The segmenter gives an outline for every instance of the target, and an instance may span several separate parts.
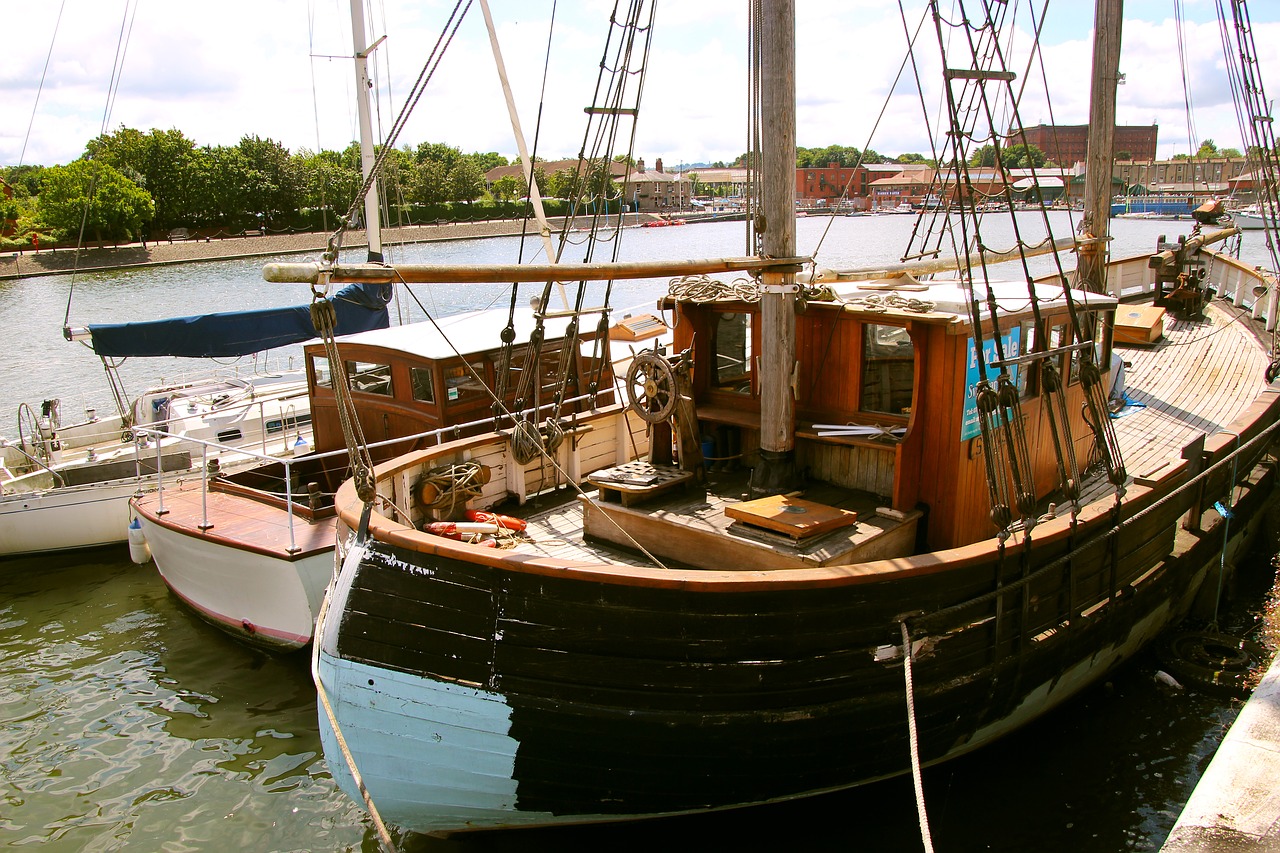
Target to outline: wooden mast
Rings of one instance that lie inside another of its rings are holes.
[[[1118,72],[1123,14],[1123,0],[1095,0],[1095,22],[1088,143],[1086,164],[1083,226],[1095,240],[1081,246],[1078,269],[1083,288],[1095,292],[1106,292],[1107,286],[1105,273],[1110,213]]]
[[[767,0],[762,5],[761,32],[762,195],[761,208],[764,215],[763,244],[765,256],[777,258],[794,257],[796,244],[795,195],[795,0]],[[757,496],[789,491],[795,486],[794,443],[795,405],[791,379],[795,363],[795,269],[766,269],[762,274],[761,319],[760,337],[762,352],[759,373],[761,407],[760,462],[752,472],[751,492]]]

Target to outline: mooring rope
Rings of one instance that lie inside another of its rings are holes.
[[[905,689],[912,774],[922,842],[926,853],[933,853],[933,848],[924,797],[921,769],[914,699],[911,640],[907,624],[905,620],[900,623],[903,642]]]

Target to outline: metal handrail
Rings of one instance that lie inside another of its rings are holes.
[[[284,465],[285,497],[289,531],[290,545],[288,550],[292,553],[297,551],[292,498],[292,465],[300,459],[262,453],[213,441],[183,436],[182,440],[202,446],[202,518],[200,529],[212,528],[208,518],[207,499],[210,474],[208,459],[209,451],[230,452],[252,459],[256,459],[262,464],[278,462]],[[494,423],[495,417],[489,417],[368,444],[370,450],[418,440],[434,438],[437,444],[443,443],[443,437],[449,433]],[[165,515],[163,474],[160,459],[159,437],[171,435],[162,431],[140,426],[135,432],[157,437],[157,469],[158,515]],[[546,403],[501,416],[506,420],[534,417],[541,411],[556,408],[556,403]],[[346,456],[349,452],[345,449],[309,454],[304,458],[309,461]],[[565,400],[561,405],[590,400],[593,395],[583,394]]]

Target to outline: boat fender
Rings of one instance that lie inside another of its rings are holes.
[[[431,534],[459,540],[476,534],[495,533],[499,530],[498,524],[475,522],[429,522],[424,526],[424,531]]]
[[[526,530],[527,526],[526,522],[522,519],[502,515],[486,511],[474,510],[467,510],[465,514],[469,521],[476,522],[494,524],[503,529],[511,531],[522,532]]]
[[[1206,692],[1247,698],[1258,671],[1264,670],[1271,657],[1259,643],[1244,638],[1213,632],[1204,631],[1180,634],[1165,643],[1160,655],[1165,669],[1182,684]]]
[[[141,565],[149,562],[152,558],[139,518],[134,517],[128,526],[128,542],[130,558],[134,564]]]

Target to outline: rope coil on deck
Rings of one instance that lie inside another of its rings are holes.
[[[668,288],[668,294],[678,301],[701,303],[720,301],[733,301],[753,303],[760,301],[760,286],[756,281],[740,278],[730,282],[720,281],[704,274],[688,275],[671,279]]]

